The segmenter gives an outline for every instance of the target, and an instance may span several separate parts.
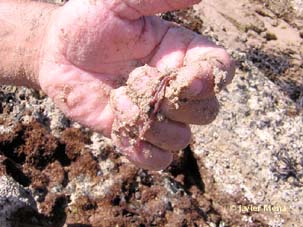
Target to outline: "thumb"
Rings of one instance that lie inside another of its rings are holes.
[[[200,2],[201,0],[159,0],[121,0],[115,1],[109,0],[105,0],[104,3],[108,8],[114,12],[119,16],[123,18],[132,20],[137,19],[142,16],[149,16],[154,14],[159,13],[175,10],[185,8]]]

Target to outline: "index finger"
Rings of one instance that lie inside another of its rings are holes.
[[[148,16],[153,15],[157,13],[160,13],[189,7],[195,4],[200,2],[202,0],[118,0],[114,1],[110,0],[103,1],[109,8],[111,10],[119,16],[125,19],[134,20],[139,18],[142,16]]]

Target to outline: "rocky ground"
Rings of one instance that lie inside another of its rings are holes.
[[[71,227],[106,226],[255,226],[300,226],[302,222],[303,196],[303,20],[303,4],[301,0],[282,0],[276,1],[258,0],[205,0],[192,9],[164,14],[163,18],[182,24],[195,31],[208,36],[214,41],[227,48],[237,62],[238,69],[233,84],[220,94],[221,111],[216,121],[209,126],[193,127],[194,136],[191,145],[183,151],[178,152],[173,163],[167,170],[160,172],[151,172],[138,169],[116,153],[109,140],[66,119],[62,114],[43,93],[23,88],[1,86],[0,94],[0,226],[67,226]]]

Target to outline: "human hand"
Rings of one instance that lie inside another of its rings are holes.
[[[157,170],[165,168],[169,165],[172,159],[172,151],[182,149],[189,143],[191,134],[188,124],[207,124],[214,120],[218,111],[218,102],[214,95],[233,79],[234,65],[225,50],[213,44],[204,37],[198,35],[186,29],[152,15],[156,13],[183,8],[199,2],[199,0],[178,0],[174,1],[152,0],[142,0],[138,1],[130,0],[89,0],[71,0],[62,7],[55,10],[49,22],[42,49],[40,53],[39,76],[39,83],[41,87],[54,101],[57,106],[70,118],[111,138],[119,151],[124,154],[139,167]]]

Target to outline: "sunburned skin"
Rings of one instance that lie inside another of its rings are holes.
[[[189,124],[196,124],[201,125],[211,123],[215,118],[220,108],[215,94],[223,89],[232,80],[234,72],[234,64],[225,50],[211,42],[206,38],[184,28],[151,15],[170,10],[180,9],[201,2],[197,0],[179,0],[170,2],[159,0],[142,0],[138,1],[128,0],[105,1],[98,0],[94,1],[74,0],[68,2],[63,6],[53,10],[46,29],[39,60],[38,79],[41,88],[69,118],[106,136],[111,137],[116,149],[139,167],[154,170],[165,169],[172,160],[172,152],[182,149],[187,146],[190,141],[191,135]]]
[[[190,124],[204,125],[213,121],[218,113],[219,105],[216,94],[232,81],[234,73],[234,64],[227,52],[204,37],[189,30],[153,15],[163,12],[185,8],[200,2],[200,0],[176,0],[172,1],[154,0],[75,0],[69,1],[62,6],[54,5],[43,2],[14,0],[10,1],[0,0],[0,26],[5,33],[0,33],[1,43],[0,54],[0,82],[17,85],[24,85],[42,89],[66,116],[82,125],[111,138],[116,149],[139,167],[152,170],[163,170],[172,162],[173,151],[182,149],[188,145],[191,137]]]

